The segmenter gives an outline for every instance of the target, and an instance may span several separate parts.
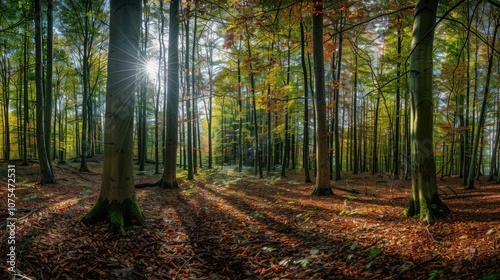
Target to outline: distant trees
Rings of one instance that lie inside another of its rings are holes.
[[[269,174],[286,176],[290,173],[303,171],[305,181],[314,181],[329,195],[329,181],[364,172],[394,178],[408,179],[411,171],[424,172],[415,162],[427,162],[431,158],[421,157],[422,149],[434,152],[434,172],[428,164],[425,178],[439,172],[442,178],[456,175],[462,177],[464,185],[471,187],[478,176],[486,174],[494,181],[499,169],[498,81],[496,37],[497,1],[461,1],[436,5],[436,11],[445,11],[436,28],[434,54],[426,54],[426,58],[440,57],[433,62],[438,75],[432,76],[433,90],[424,82],[419,82],[416,53],[427,44],[429,34],[410,47],[412,16],[416,1],[336,1],[327,5],[325,1],[235,1],[228,3],[200,0],[184,2],[146,1],[142,10],[141,69],[151,62],[158,63],[156,77],[147,77],[135,93],[139,100],[132,110],[136,115],[133,148],[142,171],[154,157],[156,173],[164,172],[159,184],[165,187],[177,187],[177,168],[187,168],[189,180],[196,177],[196,168],[210,168],[231,165],[239,172],[252,171],[262,177]],[[62,2],[55,7],[53,20],[57,31],[51,40],[50,2],[39,3],[40,27],[33,28],[33,8],[26,4],[0,3],[2,14],[0,26],[2,56],[0,60],[0,128],[1,156],[6,160],[22,159],[24,164],[37,154],[44,171],[58,157],[64,158],[63,150],[80,162],[80,171],[88,171],[87,158],[100,152],[103,144],[104,92],[107,62],[107,9],[102,0],[71,1]],[[433,129],[422,132],[417,111],[421,111],[435,124]],[[417,145],[414,139],[431,137],[434,141]],[[416,183],[414,198],[425,188]],[[413,201],[415,212],[422,203]],[[324,176],[325,159],[329,178]],[[415,63],[409,69],[408,57]],[[138,76],[146,77],[143,68]],[[325,149],[322,137],[327,137]],[[167,21],[170,35],[166,36]]]

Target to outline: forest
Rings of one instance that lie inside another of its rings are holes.
[[[499,0],[371,0],[367,1],[263,0],[21,0],[0,2],[0,207],[1,279],[441,279],[500,279],[500,85]]]

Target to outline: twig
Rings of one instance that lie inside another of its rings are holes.
[[[428,229],[428,227],[423,227],[425,228],[427,232],[430,236],[434,242],[438,243],[442,243],[440,244],[444,243],[436,240],[436,238],[435,240],[433,236]]]
[[[452,191],[455,195],[455,196],[459,196],[458,195],[453,189],[446,185],[444,185],[444,186]]]
[[[177,276],[185,265],[194,257],[189,257],[179,268],[177,272],[172,279],[173,280],[175,280]]]
[[[334,189],[336,189],[347,192],[352,193],[359,194],[360,192],[354,189],[350,188],[350,189],[337,186],[333,186]]]

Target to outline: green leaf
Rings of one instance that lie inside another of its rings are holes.
[[[382,250],[378,248],[375,248],[370,252],[369,257],[369,258],[373,260],[374,259],[383,252],[382,251]]]
[[[311,248],[310,250],[310,254],[313,255],[318,255],[320,251],[318,248]]]
[[[23,201],[33,200],[34,199],[38,198],[36,194],[32,194],[25,196],[21,198]]]
[[[265,246],[266,247],[262,247],[262,251],[265,253],[269,253],[277,249],[274,248]]]
[[[255,218],[263,218],[264,216],[258,212],[253,212],[249,214]]]
[[[357,248],[358,244],[357,243],[353,243],[350,247],[351,250],[355,250]]]
[[[349,254],[346,259],[346,261],[351,261],[354,255],[353,254]]]
[[[443,274],[444,271],[442,270],[435,270],[431,271],[427,280],[433,280],[440,275]]]
[[[366,266],[367,269],[370,269],[372,267],[373,263],[373,261],[370,261]]]
[[[493,273],[495,274],[486,275],[482,277],[482,280],[495,280],[500,279],[500,273]]]
[[[299,264],[303,267],[305,267],[310,263],[312,259],[311,259],[308,257],[305,258],[300,260],[298,260],[293,263]]]

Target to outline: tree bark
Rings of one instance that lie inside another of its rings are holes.
[[[317,148],[316,152],[317,168],[316,187],[312,195],[324,196],[328,196],[333,194],[330,182],[330,178],[328,162],[328,135],[326,119],[325,81],[325,76],[323,48],[323,2],[318,2],[314,1],[313,12],[313,51],[314,65],[315,87],[316,113],[316,134]]]
[[[50,161],[46,147],[46,142],[45,137],[49,137],[51,135],[45,135],[45,101],[46,103],[43,85],[43,57],[42,52],[43,48],[42,41],[41,10],[41,0],[34,0],[35,12],[35,16],[34,20],[35,24],[35,68],[36,90],[36,136],[38,151],[39,161],[41,172],[41,184],[50,183],[55,183],[55,180],[51,166]]]
[[[140,64],[138,55],[141,20],[141,0],[131,0],[123,1],[111,0],[110,7],[110,38],[108,60],[108,73],[106,95],[106,103],[104,163],[100,196],[94,207],[81,220],[88,225],[104,220],[110,223],[113,231],[123,233],[126,227],[132,225],[140,225],[144,223],[144,216],[136,200],[134,185],[133,163],[132,159],[133,153],[134,97],[134,93],[137,86],[137,78],[136,73]]]
[[[310,175],[309,160],[309,112],[308,79],[308,75],[306,62],[305,57],[305,31],[304,24],[301,20],[300,24],[301,38],[301,62],[303,75],[304,85],[304,112],[303,129],[304,133],[303,146],[303,161],[304,179],[305,183],[312,182]]]
[[[192,131],[193,133],[192,125],[193,121],[191,105],[191,98],[192,98],[190,86],[190,76],[189,53],[190,49],[189,38],[189,18],[186,18],[184,26],[185,26],[185,63],[184,67],[186,89],[184,101],[185,101],[186,109],[187,135],[187,143],[186,147],[187,153],[187,169],[188,173],[187,178],[189,180],[194,180],[193,155],[193,138]]]
[[[435,223],[435,216],[444,216],[450,212],[448,208],[437,195],[436,172],[433,141],[433,98],[432,93],[433,47],[434,32],[438,2],[433,0],[417,0],[414,18],[410,75],[411,108],[411,126],[410,130],[411,136],[412,166],[412,190],[410,200],[407,207],[407,216],[419,216],[421,220],[430,224]]]
[[[179,0],[174,0],[170,3],[169,22],[169,36],[168,59],[168,84],[167,91],[166,124],[165,154],[164,167],[164,173],[160,186],[164,188],[178,188],[178,184],[176,178],[176,164],[178,137],[179,93],[179,59],[178,48],[179,26]]]

